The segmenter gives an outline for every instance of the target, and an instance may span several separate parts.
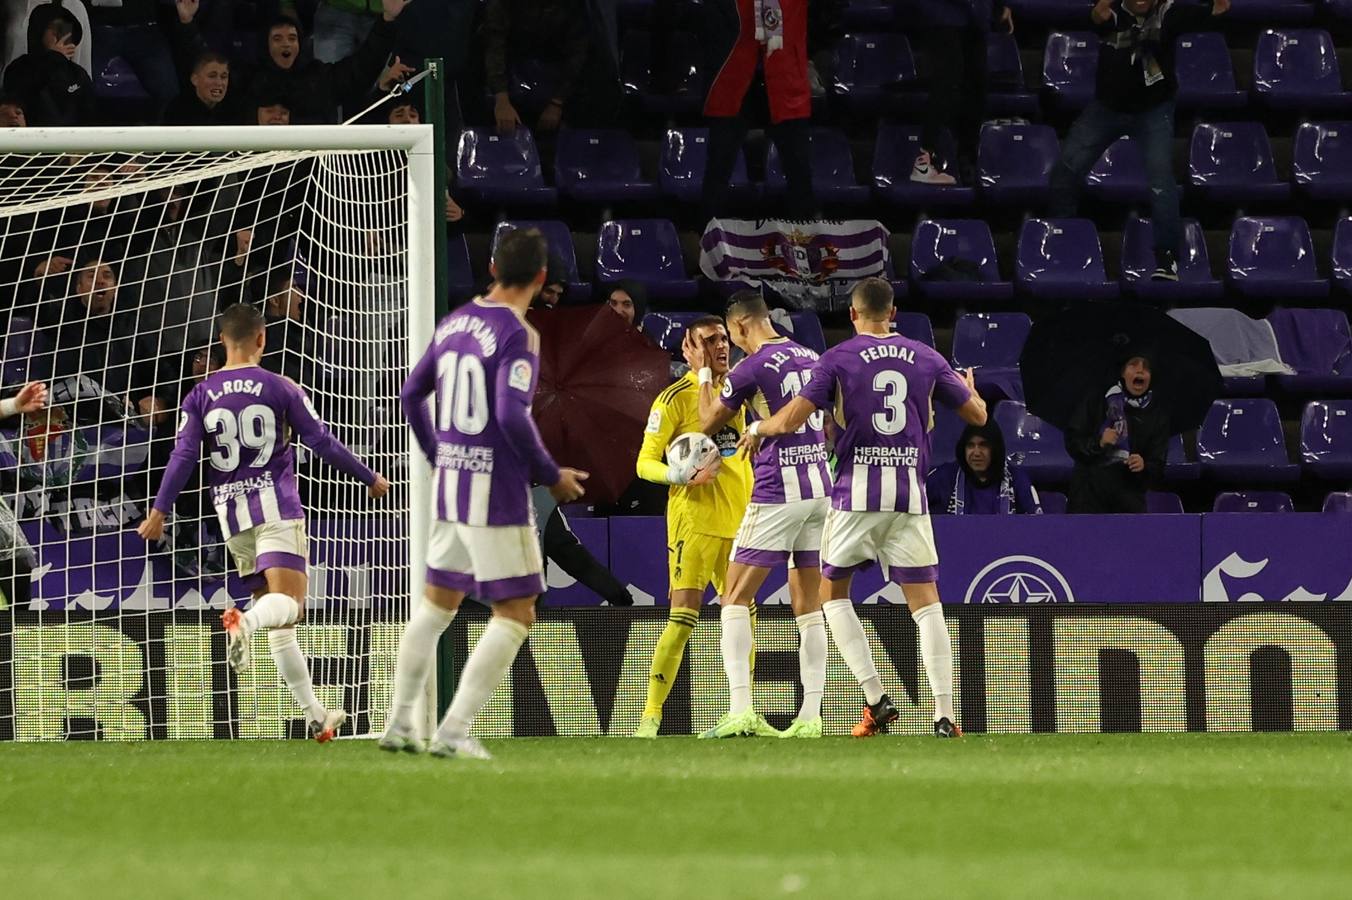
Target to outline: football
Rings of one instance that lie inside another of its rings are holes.
[[[721,457],[717,445],[711,437],[699,432],[689,432],[676,437],[668,447],[666,453],[669,464],[679,468],[684,468],[692,473],[688,485],[701,485],[710,481],[716,476],[721,464]]]

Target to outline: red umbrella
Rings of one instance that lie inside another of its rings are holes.
[[[653,399],[671,382],[668,354],[603,304],[592,306],[530,310],[528,320],[541,334],[541,373],[532,411],[545,444],[559,463],[592,473],[586,484],[586,500],[597,503],[613,503],[635,478],[635,463]]]

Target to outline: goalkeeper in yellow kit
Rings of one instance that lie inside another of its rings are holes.
[[[721,455],[721,467],[709,483],[690,485],[696,468],[671,464],[664,460],[665,450],[676,437],[689,432],[701,432],[699,389],[702,381],[711,381],[717,389],[729,370],[730,344],[722,318],[710,315],[691,322],[685,344],[703,349],[700,353],[686,353],[693,370],[664,390],[653,403],[637,465],[637,475],[647,481],[671,485],[667,513],[667,534],[671,617],[656,646],[650,673],[646,703],[635,737],[655,738],[659,731],[663,706],[681,664],[685,647],[697,620],[705,589],[711,583],[721,596],[733,542],[750,497],[752,475],[749,460],[737,452],[737,443],[746,423],[741,411],[713,438]],[[767,734],[776,734],[768,724],[762,725]],[[707,360],[707,367],[696,365]]]

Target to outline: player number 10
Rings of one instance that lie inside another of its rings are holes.
[[[446,353],[438,358],[438,379],[437,426],[439,431],[450,431],[453,426],[461,435],[477,435],[483,431],[488,422],[488,405],[485,373],[480,358],[470,355],[462,356],[457,353]]]

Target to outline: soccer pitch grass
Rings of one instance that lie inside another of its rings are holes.
[[[925,738],[697,741],[693,739],[539,739],[490,742],[492,763],[382,754],[371,741],[344,741],[322,747],[303,742],[3,745],[0,799],[4,895],[17,898],[293,897],[297,896],[573,898],[816,897],[1348,897],[1352,881],[1352,734],[971,736],[954,743]]]

